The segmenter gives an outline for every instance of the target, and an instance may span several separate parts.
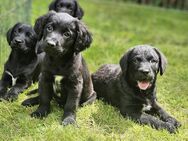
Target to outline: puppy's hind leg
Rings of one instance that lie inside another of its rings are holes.
[[[85,106],[86,105],[91,104],[96,100],[97,96],[95,90],[93,93],[85,102],[81,103],[81,106]]]

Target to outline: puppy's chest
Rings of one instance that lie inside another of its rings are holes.
[[[69,73],[71,73],[71,71],[70,67],[65,66],[60,64],[61,65],[48,65],[50,66],[46,68],[49,70],[50,70],[50,72],[54,75],[61,75],[61,76],[65,75]]]
[[[151,104],[152,103],[150,99],[146,99],[145,103],[142,104],[143,108],[142,106],[142,111],[150,111],[152,107]]]
[[[37,63],[33,63],[25,65],[18,63],[13,63],[15,64],[11,64],[7,65],[6,70],[11,73],[12,77],[16,78],[22,75],[24,76],[28,76],[32,75],[33,72],[37,65]]]
[[[66,69],[60,65],[58,66],[52,66],[49,68],[52,74],[55,75],[62,75],[60,76],[65,75],[66,71]]]

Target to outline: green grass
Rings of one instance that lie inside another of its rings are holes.
[[[32,118],[28,115],[38,107],[25,108],[20,105],[23,100],[28,97],[24,94],[26,93],[20,95],[19,99],[15,102],[11,103],[6,102],[0,103],[0,140],[47,140],[80,141],[112,141],[116,140],[135,141],[139,140],[142,141],[170,141],[183,141],[188,140],[188,69],[188,17],[188,13],[174,10],[167,10],[154,7],[139,6],[137,5],[105,0],[79,0],[85,12],[85,16],[83,20],[93,34],[93,38],[94,40],[90,48],[83,53],[83,54],[92,73],[101,65],[108,63],[118,63],[120,58],[129,47],[140,44],[150,44],[159,48],[166,56],[168,60],[168,66],[164,76],[158,78],[158,100],[165,109],[182,123],[182,126],[177,134],[170,134],[166,131],[157,131],[148,126],[141,126],[128,119],[123,118],[117,109],[98,100],[94,104],[78,109],[77,116],[77,123],[79,127],[71,126],[63,127],[59,124],[63,111],[63,110],[53,103],[51,115],[42,120]],[[33,0],[32,19],[32,24],[34,24],[35,19],[39,16],[45,13],[48,9],[47,7],[51,0]],[[1,68],[4,66],[0,64]]]

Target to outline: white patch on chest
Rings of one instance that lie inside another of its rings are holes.
[[[55,84],[54,82],[53,88],[55,92],[56,93],[62,92],[61,91],[61,82],[60,82],[63,78],[63,76],[59,75],[55,75]]]
[[[15,85],[18,78],[19,77],[15,77],[14,79],[14,77],[9,71],[5,71],[5,73],[7,73],[10,77],[11,75],[12,85],[13,87]]]
[[[146,104],[143,104],[142,112],[143,111],[147,111],[151,110],[152,107],[151,104],[150,100],[147,99],[146,102]]]

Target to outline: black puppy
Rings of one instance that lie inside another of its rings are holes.
[[[49,6],[49,10],[53,10],[57,12],[60,12],[67,13],[74,17],[79,19],[80,20],[84,16],[84,12],[82,8],[80,6],[76,0],[54,0]],[[29,100],[31,101],[24,101],[22,105],[29,106],[33,105],[33,106],[38,104],[39,102],[39,101],[38,97],[36,97],[31,100],[33,101]],[[39,53],[43,52],[43,50],[41,46],[41,42],[39,41],[37,44],[38,48],[37,52]],[[27,94],[33,94],[38,92],[38,89],[36,89],[31,91]]]
[[[96,99],[96,94],[93,89],[93,85],[91,79],[87,66],[80,52],[84,50],[89,47],[92,41],[92,37],[82,22],[66,13],[57,13],[52,11],[47,14],[37,19],[35,26],[35,30],[38,35],[43,47],[46,54],[42,64],[42,74],[39,81],[39,91],[40,101],[39,106],[37,110],[30,115],[36,117],[43,117],[47,115],[50,111],[50,102],[54,95],[55,96],[53,86],[55,83],[55,74],[63,77],[60,82],[61,88],[62,103],[65,103],[64,109],[63,122],[64,125],[75,123],[75,114],[77,107],[81,104],[86,104],[91,103]]]
[[[84,12],[82,8],[80,6],[76,0],[54,0],[49,6],[49,10],[53,10],[57,12],[62,12],[67,13],[76,18],[81,19],[82,19],[83,15],[84,17]]]
[[[39,54],[36,53],[36,50],[37,36],[34,30],[31,26],[22,23],[18,23],[8,30],[7,35],[7,40],[11,48],[12,49],[8,59],[4,66],[4,71],[2,77],[0,81],[0,97],[6,100],[10,100],[11,101],[17,98],[19,93],[21,93],[21,92],[32,84],[32,82],[37,82],[40,71],[40,64],[42,59],[44,55],[43,53]]]
[[[141,45],[131,49],[122,57],[120,61],[120,65],[113,65],[108,64],[101,67],[97,72],[92,75],[92,77],[94,88],[99,98],[102,98],[109,103],[119,108],[122,115],[127,116],[138,122],[142,124],[149,124],[157,129],[167,129],[171,133],[175,132],[176,128],[181,125],[176,119],[172,117],[161,108],[158,104],[156,100],[156,82],[157,74],[159,71],[161,76],[164,73],[167,63],[166,59],[162,53],[157,49],[147,45]],[[153,114],[159,115],[160,119],[153,116]]]

